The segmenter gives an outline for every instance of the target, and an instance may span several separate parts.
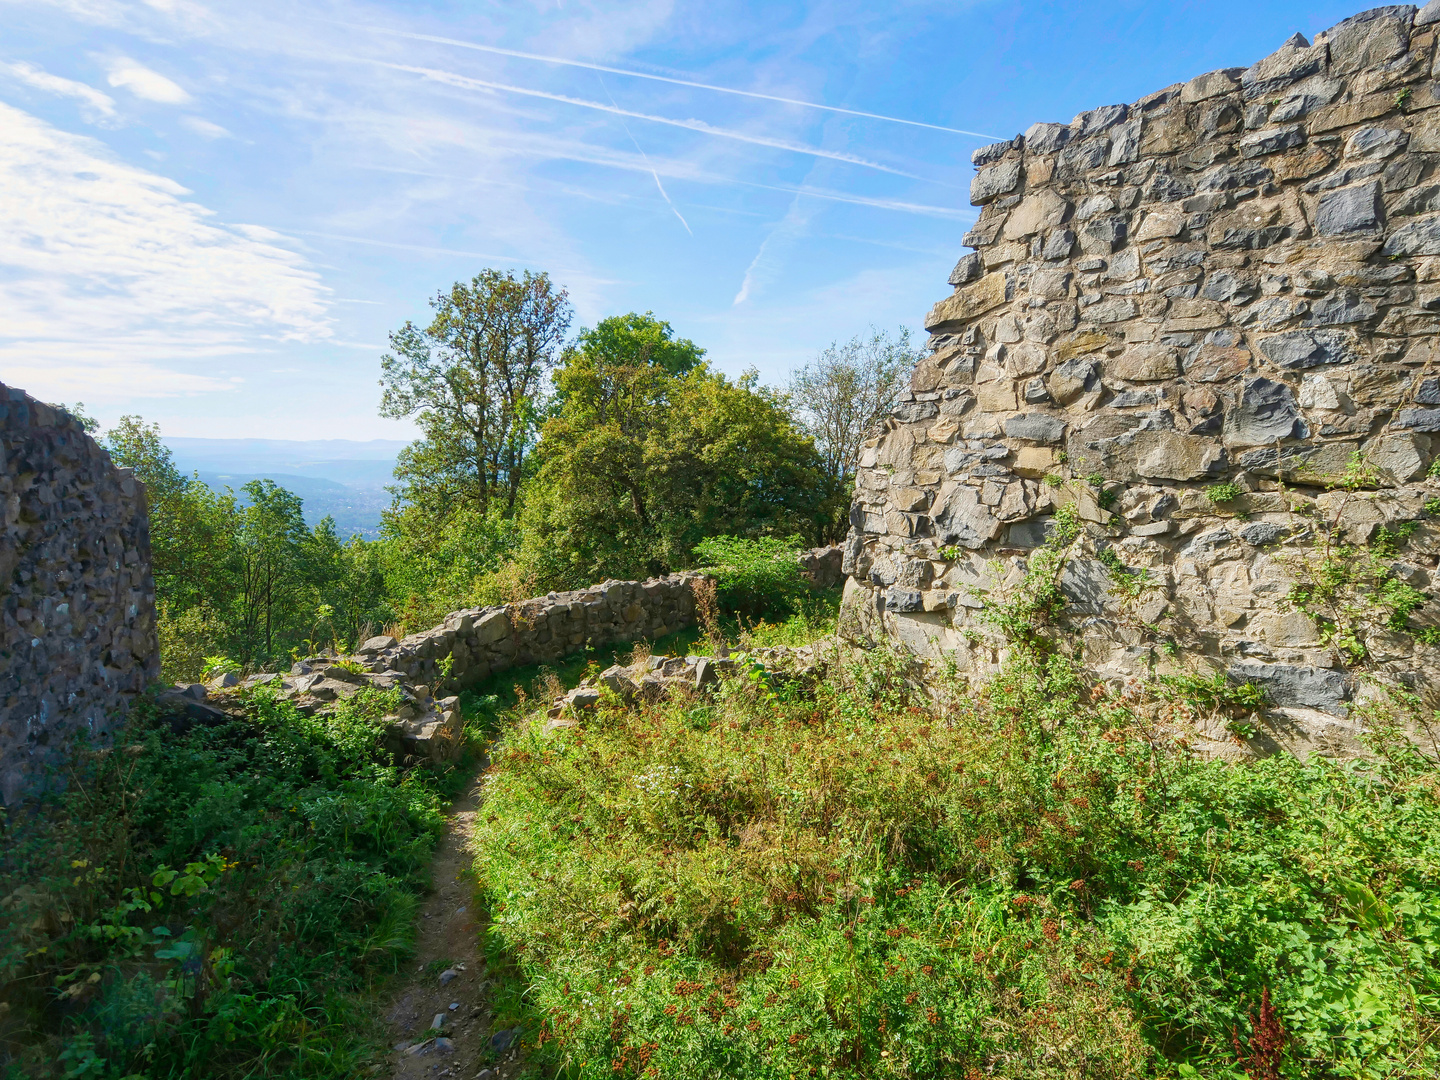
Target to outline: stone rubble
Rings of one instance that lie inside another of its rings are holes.
[[[1428,590],[1440,553],[1440,531],[1423,506],[1440,491],[1430,476],[1440,428],[1440,4],[1380,7],[1345,20],[1310,41],[1297,34],[1253,66],[1205,73],[1131,103],[1098,108],[976,151],[972,202],[982,208],[943,298],[925,319],[931,343],[896,411],[862,450],[844,559],[847,623],[859,638],[886,638],[980,678],[996,670],[1004,648],[981,613],[1016,589],[1057,508],[1074,505],[1091,536],[1066,577],[1087,664],[1116,680],[1175,666],[1145,627],[1159,625],[1186,653],[1266,687],[1295,747],[1346,722],[1352,706],[1376,692],[1286,599],[1298,565],[1314,559],[1327,522],[1352,543],[1367,543],[1380,527],[1419,522],[1399,558],[1408,581]],[[1387,682],[1440,700],[1440,650],[1394,634],[1373,649],[1369,671]],[[1156,584],[1135,601],[1121,595],[1098,553],[1107,546]],[[1358,454],[1373,470],[1357,494],[1334,490]],[[1234,506],[1213,503],[1205,489],[1228,482],[1242,492]],[[1436,622],[1433,601],[1415,618]]]

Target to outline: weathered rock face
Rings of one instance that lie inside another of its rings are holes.
[[[147,513],[143,488],[128,470],[119,469],[74,419],[26,396],[22,391],[0,385],[0,447],[6,464],[0,479],[4,531],[0,538],[0,573],[6,584],[0,652],[0,801],[10,805],[37,785],[46,767],[57,763],[69,740],[82,729],[98,737],[123,715],[131,701],[159,672]]]
[[[1351,662],[1285,599],[1325,542],[1368,542],[1381,526],[1418,523],[1396,559],[1398,576],[1427,591],[1440,539],[1423,505],[1440,490],[1427,476],[1440,445],[1440,63],[1436,43],[1440,4],[1369,10],[1306,42],[1299,34],[1252,67],[1207,73],[1129,104],[1103,107],[977,151],[972,201],[983,209],[949,282],[956,288],[927,315],[931,354],[915,370],[909,394],[862,454],[846,553],[847,607],[865,634],[883,634],[979,674],[993,669],[1002,648],[982,614],[1015,589],[1056,508],[1073,503],[1091,535],[1067,574],[1073,615],[1083,615],[1085,660],[1117,679],[1165,666],[1155,644],[1163,636],[1271,689],[1271,701],[1327,726],[1365,692]],[[1440,679],[1440,654],[1402,634],[1374,638],[1364,663],[1390,681],[1428,694]],[[1148,570],[1153,586],[1123,603],[1099,551],[1109,545],[1127,567]],[[1204,490],[1233,481],[1242,497],[1216,505]],[[1331,491],[1348,472],[1359,493]]]

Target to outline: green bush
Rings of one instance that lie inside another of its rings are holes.
[[[396,705],[389,695],[366,691],[327,717],[308,717],[263,692],[255,693],[247,719],[177,734],[162,720],[133,717],[122,731],[121,746],[84,754],[65,791],[31,817],[8,824],[0,866],[0,995],[9,1010],[0,1015],[0,1074],[11,1077],[351,1077],[378,1056],[378,1030],[362,993],[405,952],[429,857],[442,824],[439,808],[444,777],[398,770],[382,747],[382,715]]]
[[[476,844],[478,870],[492,907],[494,948],[516,964],[508,1002],[530,1010],[528,1036],[542,1063],[569,1078],[1042,1077],[1242,1076],[1236,1053],[1260,1043],[1253,1026],[1267,994],[1286,1039],[1280,1074],[1286,1077],[1430,1076],[1440,1071],[1440,781],[1431,763],[1406,752],[1345,764],[1278,756],[1241,766],[1197,759],[1149,736],[1145,713],[1101,695],[1060,657],[1018,663],[980,693],[945,687],[939,712],[914,699],[904,663],[877,651],[861,666],[823,680],[810,697],[733,680],[716,699],[603,710],[584,727],[544,734],[541,719],[519,724],[496,754]]]
[[[702,570],[716,578],[721,608],[745,618],[787,617],[799,611],[809,589],[798,562],[803,540],[798,535],[782,539],[770,537],[752,539],[733,536],[719,536],[703,540],[694,547],[695,557],[703,563]]]

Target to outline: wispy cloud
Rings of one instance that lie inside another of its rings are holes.
[[[130,58],[118,57],[108,63],[108,82],[112,87],[123,88],[141,99],[163,104],[185,104],[191,101],[191,95],[183,88],[172,80]]]
[[[773,94],[753,91],[604,65],[569,58],[519,51],[441,36],[429,35],[370,25],[355,27],[398,38],[434,43],[509,57],[573,67],[779,103],[847,115],[985,139],[996,139],[1000,137],[915,120],[856,110]]]
[[[717,127],[697,119],[677,119],[624,109],[597,101],[469,77],[437,69],[376,61],[370,61],[384,67],[419,75],[430,80],[466,89],[503,92],[559,102],[612,114],[685,129],[704,134],[858,166],[917,180],[925,178],[858,156],[750,133]]]
[[[188,129],[204,138],[213,140],[232,137],[231,132],[222,126],[200,117],[192,116],[185,116],[180,119],[180,124]]]
[[[0,62],[0,72],[17,81],[43,92],[76,100],[80,103],[82,116],[91,123],[103,123],[113,121],[116,117],[115,102],[110,96],[84,83],[54,75],[35,65],[23,61],[10,63]]]
[[[732,302],[732,307],[737,307],[745,303],[761,287],[774,279],[787,252],[808,227],[811,214],[802,204],[802,199],[798,194],[791,204],[784,218],[766,236],[744,274],[741,285]]]
[[[185,198],[190,192],[172,180],[119,161],[97,140],[63,132],[21,110],[0,103],[0,309],[7,313],[0,334],[0,370],[27,386],[55,386],[57,379],[115,394],[174,393],[227,388],[235,384],[208,360],[273,346],[284,341],[319,342],[333,335],[324,286],[300,256],[274,243],[274,232],[225,226],[207,209]]]

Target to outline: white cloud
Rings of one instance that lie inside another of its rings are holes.
[[[0,373],[28,389],[59,385],[68,395],[182,393],[231,387],[220,358],[274,346],[277,341],[323,341],[332,337],[325,286],[300,256],[277,245],[270,230],[225,226],[207,209],[184,198],[189,192],[169,179],[116,160],[99,141],[61,131],[20,110],[0,103],[0,310],[6,313],[0,332]]]
[[[191,99],[191,95],[174,81],[129,58],[120,57],[109,62],[108,81],[111,86],[126,89],[137,97],[162,104],[187,104]]]
[[[116,117],[115,101],[106,94],[86,84],[54,75],[33,64],[21,61],[12,63],[0,62],[0,72],[26,85],[44,92],[73,99],[80,103],[82,114],[87,121],[98,123],[112,120]]]
[[[228,129],[205,119],[193,116],[181,117],[180,124],[196,134],[208,139],[218,139],[232,137]]]

